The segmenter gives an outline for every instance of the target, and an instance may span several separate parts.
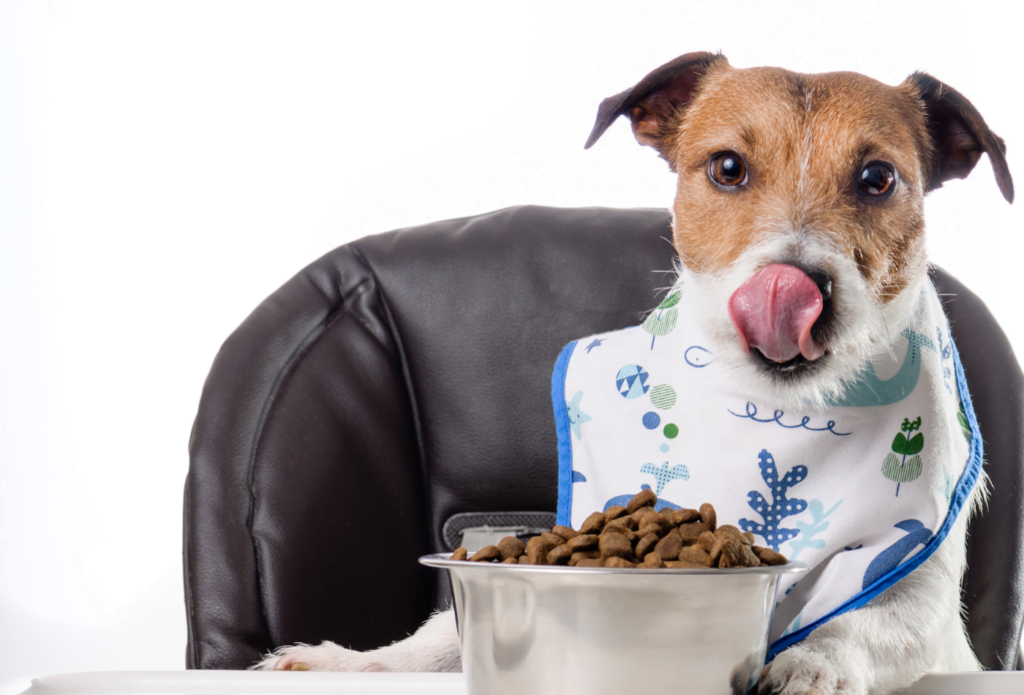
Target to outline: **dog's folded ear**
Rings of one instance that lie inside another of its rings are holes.
[[[997,184],[1005,199],[1012,203],[1014,195],[1012,179],[1005,158],[1006,147],[1004,141],[989,129],[980,113],[961,93],[925,73],[915,72],[901,86],[913,88],[924,107],[927,125],[933,148],[932,160],[926,163],[926,192],[941,187],[943,182],[953,178],[966,178],[974,168],[982,152],[987,153],[993,167]]]
[[[584,148],[590,148],[620,115],[627,114],[631,120],[634,133],[639,143],[654,147],[671,164],[668,154],[667,140],[679,108],[689,102],[702,76],[714,64],[729,64],[723,55],[704,52],[696,52],[683,55],[654,70],[633,87],[603,101],[600,105],[596,122]]]

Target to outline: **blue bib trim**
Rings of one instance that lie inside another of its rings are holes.
[[[558,446],[558,495],[556,525],[571,526],[572,491],[573,479],[571,433],[566,405],[565,390],[565,382],[568,365],[578,341],[573,341],[566,345],[558,356],[552,377],[551,392]]]

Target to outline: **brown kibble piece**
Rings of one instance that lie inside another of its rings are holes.
[[[562,544],[549,551],[546,556],[547,564],[553,565],[558,564],[566,564],[573,552],[568,546],[568,544]]]
[[[685,545],[690,545],[696,542],[700,535],[708,530],[703,523],[698,521],[684,524],[679,526],[677,530],[680,537],[683,541]]]
[[[521,555],[518,559],[519,564],[532,564],[530,561],[528,554]]]
[[[723,541],[720,539],[716,538],[714,544],[712,548],[709,552],[711,559],[713,567],[719,565],[719,560],[721,556],[722,545]]]
[[[657,497],[653,490],[646,488],[632,498],[628,503],[626,508],[628,515],[643,507],[652,506],[657,502]]]
[[[601,559],[601,554],[599,550],[594,549],[592,550],[586,550],[573,552],[569,559],[568,565],[575,566],[583,560],[592,559]]]
[[[567,541],[580,534],[569,526],[557,525],[552,528],[551,533],[560,537]]]
[[[757,538],[751,532],[745,532],[741,535],[746,539],[747,545],[753,546]]]
[[[673,520],[673,514],[675,510],[669,507],[665,507],[659,512],[662,517],[664,524],[668,527],[676,525]]]
[[[754,550],[759,559],[765,564],[772,566],[786,564],[788,560],[785,556],[769,548],[759,548],[755,546],[752,550]]]
[[[556,546],[547,541],[541,536],[536,536],[529,539],[526,546],[526,554],[529,559],[529,564],[536,564],[541,565],[546,564],[546,557],[548,552]]]
[[[743,537],[743,533],[735,526],[726,524],[721,526],[714,530],[715,537],[724,539],[727,537],[732,537],[745,544],[747,540]]]
[[[521,540],[514,536],[506,536],[498,543],[497,547],[503,561],[509,559],[517,559],[526,552],[526,546]]]
[[[604,561],[600,558],[596,558],[594,559],[580,559],[576,565],[578,567],[604,567]]]
[[[701,548],[706,552],[710,553],[716,542],[716,538],[713,533],[709,531],[704,531],[697,539],[695,543],[696,546]]]
[[[464,561],[468,559],[468,550],[464,547],[459,547],[454,551],[450,557],[450,559]]]
[[[604,517],[605,523],[620,517],[626,513],[626,508],[620,505],[615,505],[605,510],[603,515]]]
[[[721,544],[721,554],[718,560],[718,566],[724,568],[744,566],[741,551],[743,544],[734,538],[725,538]]]
[[[665,567],[665,564],[661,557],[655,552],[650,552],[645,555],[642,563],[637,566],[647,568],[661,568]]]
[[[624,536],[617,533],[603,533],[599,539],[599,547],[602,557],[606,558],[614,556],[629,558],[633,556],[632,543]]]
[[[687,561],[707,567],[713,567],[712,562],[709,554],[697,545],[683,547],[678,554],[678,559]]]
[[[652,525],[667,526],[664,522],[662,515],[651,508],[648,507],[641,510],[645,513],[632,515],[632,518],[637,521],[638,526],[642,527],[648,525]]]
[[[759,557],[757,556],[749,545],[743,544],[740,551],[742,567],[755,567],[760,566],[761,563]]]
[[[619,556],[608,556],[603,561],[603,566],[608,567],[635,567],[634,563]]]
[[[510,557],[501,561],[501,564],[519,564],[519,561],[517,557]]]
[[[604,514],[601,512],[595,512],[589,515],[582,525],[580,531],[583,534],[592,534],[599,533],[604,525]]]
[[[574,552],[587,549],[596,548],[598,544],[599,536],[592,534],[580,534],[571,539],[566,542],[566,545]]]
[[[598,538],[608,535],[619,535],[624,537],[632,544],[637,540],[637,536],[635,532],[622,526],[607,526]]]
[[[678,557],[683,545],[682,540],[675,533],[669,533],[656,544],[654,549],[664,561],[674,560]]]
[[[496,546],[492,545],[488,545],[476,552],[470,559],[471,562],[488,562],[502,559],[501,558],[500,552]]]
[[[562,545],[567,541],[563,538],[553,533],[546,532],[539,535],[543,541],[552,545],[553,546]]]
[[[699,509],[700,519],[707,529],[713,532],[715,530],[717,521],[715,509],[710,503],[703,503]]]
[[[646,558],[646,555],[653,551],[655,546],[659,541],[658,535],[651,533],[645,535],[638,540],[635,550],[636,556],[640,558]]]
[[[653,534],[659,538],[665,535],[665,529],[661,526],[657,524],[650,524],[641,527],[636,532],[637,537],[642,538],[650,534]]]
[[[638,527],[637,522],[630,516],[622,516],[605,523],[605,530],[618,527],[632,530],[636,530]]]
[[[629,515],[640,525],[642,518],[653,511],[653,507],[642,507]]]
[[[673,524],[680,525],[692,522],[700,519],[700,514],[698,510],[688,509],[679,509],[673,511],[672,518]]]

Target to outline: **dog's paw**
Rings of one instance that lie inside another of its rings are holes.
[[[759,695],[866,695],[866,689],[859,678],[821,654],[811,650],[799,646],[788,649],[778,656],[763,672],[758,689]]]
[[[370,653],[360,652],[344,648],[330,641],[326,641],[317,646],[301,644],[279,648],[251,668],[255,670],[276,671],[306,671],[310,670],[355,672],[362,671],[384,671],[388,669]]]

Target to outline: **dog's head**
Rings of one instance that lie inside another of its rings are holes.
[[[734,69],[721,54],[690,53],[656,69],[634,87],[604,101],[586,147],[590,147],[620,114],[629,116],[637,140],[656,149],[679,177],[673,211],[673,241],[688,278],[686,291],[699,309],[718,357],[747,372],[750,380],[778,399],[820,403],[839,393],[873,355],[886,351],[912,313],[925,280],[923,196],[947,180],[967,177],[983,152],[988,153],[1002,195],[1012,203],[1013,189],[1002,140],[988,129],[980,114],[961,94],[924,73],[915,73],[895,88],[856,73],[799,74],[776,68]]]

